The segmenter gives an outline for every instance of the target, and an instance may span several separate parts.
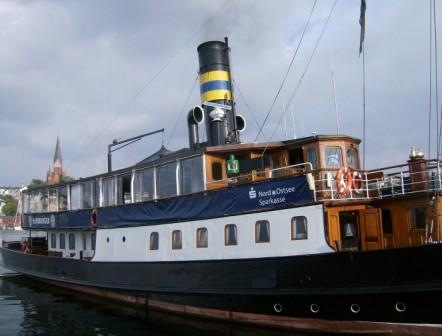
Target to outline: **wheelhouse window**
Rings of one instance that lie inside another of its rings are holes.
[[[203,167],[202,160],[202,156],[192,158],[180,161],[181,168],[180,171],[180,190],[182,194],[192,193],[202,191],[204,188]]]
[[[56,235],[55,233],[51,233],[51,240],[50,238],[51,244],[51,248],[54,249],[56,248]]]
[[[64,233],[60,233],[59,239],[59,243],[60,249],[65,249],[65,235]]]
[[[353,169],[357,169],[359,168],[358,157],[358,153],[356,149],[352,147],[347,150],[347,166]]]
[[[48,190],[46,189],[41,192],[42,207],[41,210],[43,212],[47,212],[49,207],[49,201],[48,194]]]
[[[212,179],[215,181],[219,181],[223,179],[222,163],[218,162],[213,162],[212,165]]]
[[[207,248],[208,246],[208,232],[207,228],[198,228],[196,234],[197,249],[198,248]]]
[[[68,191],[66,186],[60,186],[58,192],[58,210],[61,211],[66,211],[68,207],[68,202],[67,204],[68,196]]]
[[[70,233],[68,237],[69,239],[69,250],[75,250],[75,235],[74,233]]]
[[[297,216],[292,218],[291,225],[291,239],[294,240],[306,239],[308,238],[307,229],[307,218],[304,216]]]
[[[342,155],[341,148],[337,147],[329,147],[325,149],[325,153],[326,167],[329,168],[338,168],[342,166]]]
[[[85,209],[93,208],[93,182],[92,180],[90,181],[83,182],[81,183],[82,203],[82,208]]]
[[[135,172],[134,185],[134,190],[135,202],[139,202],[151,200],[154,198],[154,168],[149,168],[142,170]]]
[[[413,208],[409,209],[409,213],[410,227],[411,230],[425,230],[427,221],[427,217],[426,210],[424,207],[416,207],[418,208]]]
[[[263,243],[270,242],[270,225],[269,221],[265,220],[260,220],[262,221],[257,221],[255,224],[255,242],[258,243]]]
[[[71,210],[77,210],[81,208],[81,195],[80,184],[72,184],[70,187],[70,200]]]
[[[102,203],[101,191],[101,180],[98,178],[93,182],[94,186],[94,206],[96,207],[100,207]]]
[[[316,148],[313,148],[311,147],[307,149],[307,162],[309,162],[312,164],[312,168],[315,169],[319,168],[318,167],[317,158],[317,152]]]
[[[177,192],[177,188],[176,173],[177,166],[176,162],[171,162],[173,163],[166,164],[162,166],[158,167],[158,182],[157,180],[159,195],[161,197],[165,197],[176,196]]]
[[[158,232],[152,232],[150,235],[150,242],[149,249],[152,250],[158,250],[159,248],[159,236]]]
[[[382,209],[382,223],[383,233],[386,234],[392,234],[393,232],[393,226],[391,212],[389,209]]]
[[[230,246],[237,245],[237,226],[234,224],[229,224],[225,226],[225,244],[226,246]]]
[[[174,230],[172,233],[172,249],[182,249],[182,232],[179,230]]]
[[[21,197],[23,206],[23,213],[27,213],[30,212],[30,195],[25,193],[23,193]]]

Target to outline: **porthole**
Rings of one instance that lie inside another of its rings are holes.
[[[395,305],[395,307],[396,311],[401,313],[406,311],[406,307],[405,303],[401,302],[397,302]]]
[[[315,314],[319,312],[319,309],[320,311],[319,305],[315,304],[311,304],[310,307],[311,312]]]
[[[109,243],[109,237],[106,238],[107,243]]]
[[[357,314],[360,312],[360,306],[357,304],[351,304],[350,309],[352,313]]]
[[[123,242],[127,241],[126,240],[125,236],[123,236],[122,239]]]
[[[274,307],[275,312],[280,313],[281,313],[283,308],[281,304],[277,303],[276,304],[275,302]]]

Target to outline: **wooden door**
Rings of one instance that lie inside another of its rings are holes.
[[[366,250],[381,249],[383,246],[382,242],[383,242],[381,222],[381,209],[366,209],[364,210],[360,210],[360,218],[361,240],[361,244],[362,250]]]

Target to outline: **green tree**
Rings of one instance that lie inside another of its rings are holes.
[[[2,208],[2,213],[7,216],[15,216],[16,214],[17,208],[17,204],[14,202],[7,202]]]
[[[61,180],[60,182],[62,183],[66,183],[76,180],[73,177],[69,176],[63,176],[62,175]]]
[[[33,179],[29,185],[28,184],[28,188],[33,188],[45,186],[47,185],[47,182],[43,181],[39,179]]]

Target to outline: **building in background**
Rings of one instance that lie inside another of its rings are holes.
[[[61,180],[65,173],[63,169],[63,165],[61,153],[59,136],[57,136],[57,139],[55,151],[53,162],[52,170],[50,169],[48,170],[47,175],[47,183],[50,185],[60,183]]]

